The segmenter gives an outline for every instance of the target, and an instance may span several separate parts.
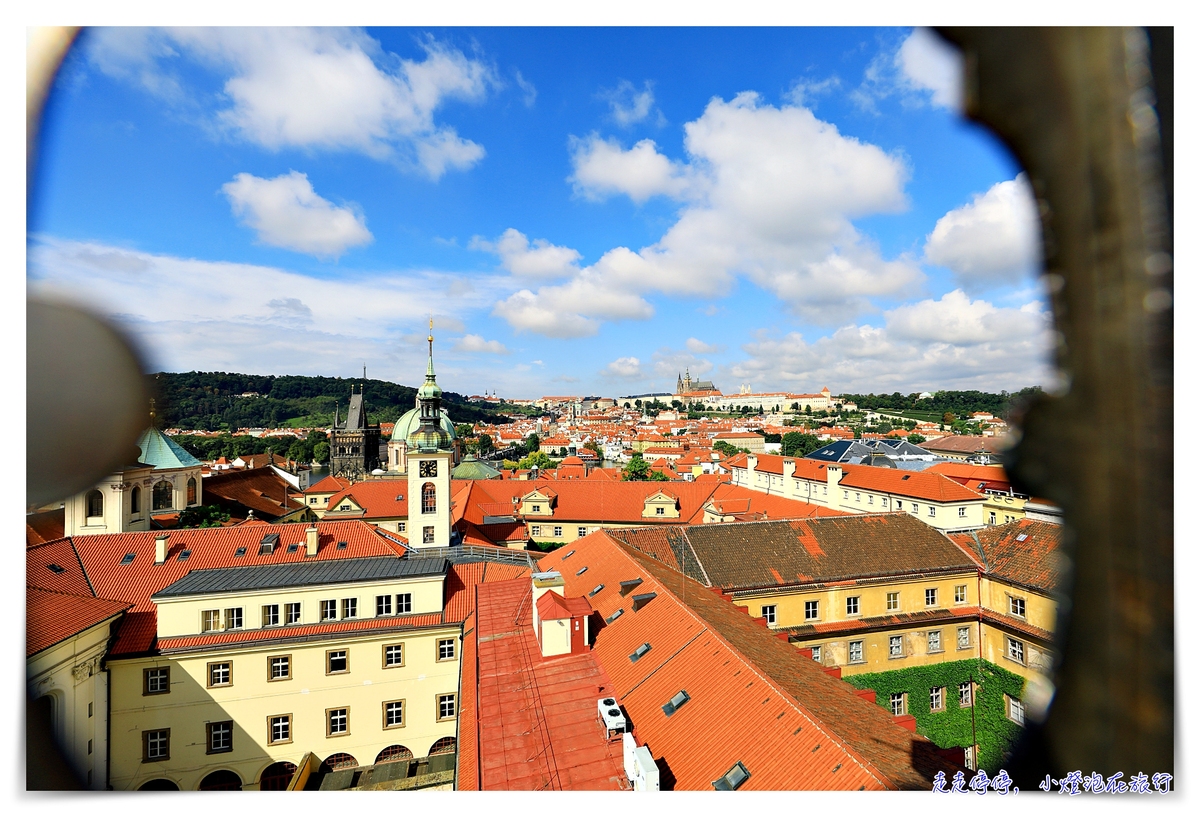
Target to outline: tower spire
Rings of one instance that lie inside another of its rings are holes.
[[[426,377],[427,381],[432,381],[435,377],[433,361],[433,317],[430,313],[429,322],[429,329],[428,342],[429,346],[428,355],[428,363]]]

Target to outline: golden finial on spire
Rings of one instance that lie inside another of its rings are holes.
[[[150,401],[150,417],[151,423],[152,425],[156,416],[156,412],[155,399],[151,397]]]
[[[434,338],[432,334],[433,326],[433,316],[431,312],[429,319],[429,333],[428,340],[431,344]]]

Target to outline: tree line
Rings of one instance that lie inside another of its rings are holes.
[[[888,409],[930,412],[940,415],[949,412],[965,419],[975,412],[986,412],[998,417],[1006,417],[1013,408],[1034,398],[1044,390],[1039,386],[1031,386],[1012,393],[1005,391],[990,393],[979,391],[941,391],[933,393],[932,397],[921,399],[919,393],[904,395],[898,392],[891,394],[847,394],[840,396],[844,401],[855,403],[860,410]]]
[[[159,372],[147,375],[147,383],[155,398],[157,420],[163,427],[211,431],[292,426],[331,426],[336,411],[344,422],[352,388],[362,387],[370,423],[393,422],[415,405],[416,388],[381,380],[299,376],[252,375],[221,372],[198,372],[176,373]],[[462,395],[445,391],[442,404],[455,422],[472,423],[483,421],[495,424],[510,423],[510,419],[489,408],[470,403]]]

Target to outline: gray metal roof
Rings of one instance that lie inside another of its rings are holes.
[[[413,578],[446,574],[448,566],[446,558],[404,558],[384,556],[375,557],[195,570],[153,595],[151,600],[186,596],[367,581]]]

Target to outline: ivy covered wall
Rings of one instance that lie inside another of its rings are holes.
[[[1023,728],[1008,718],[1005,695],[1021,699],[1025,679],[990,662],[977,660],[963,660],[875,673],[859,674],[843,678],[857,688],[875,690],[878,705],[890,710],[890,696],[894,693],[908,693],[907,712],[915,717],[918,731],[940,747],[966,747],[972,744],[972,708],[959,706],[959,684],[975,679],[975,731],[979,748],[978,766],[992,775],[1001,768],[1005,753],[1009,750]],[[931,711],[930,690],[937,687],[945,687],[944,709],[940,711]]]

